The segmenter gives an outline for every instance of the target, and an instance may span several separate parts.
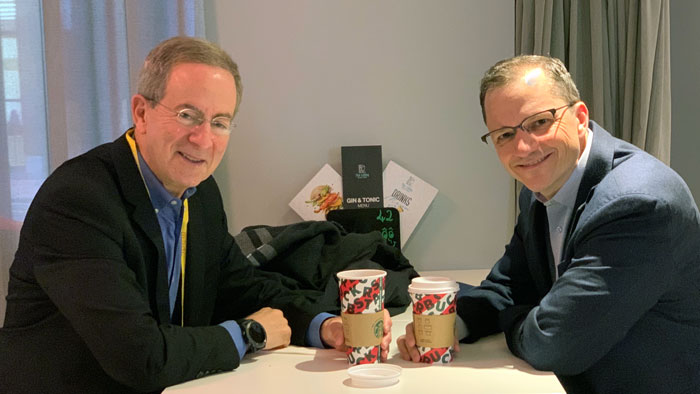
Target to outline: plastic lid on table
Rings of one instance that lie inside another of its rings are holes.
[[[353,366],[348,369],[348,373],[351,377],[353,386],[365,388],[376,387],[384,387],[396,384],[399,380],[401,373],[401,367],[389,364],[383,364],[365,364]]]

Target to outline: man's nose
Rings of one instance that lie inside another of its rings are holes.
[[[192,128],[188,136],[188,140],[192,143],[198,146],[203,148],[207,148],[211,146],[214,135],[211,129],[211,125],[209,121],[205,121],[200,124]]]
[[[538,148],[538,142],[536,138],[530,133],[521,127],[516,128],[515,141],[516,152],[530,152],[533,150]]]

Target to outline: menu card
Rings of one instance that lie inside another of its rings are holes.
[[[403,247],[422,217],[437,194],[438,190],[434,187],[392,161],[390,161],[385,169],[383,174],[384,206],[396,208],[400,213],[400,221],[401,247]]]
[[[380,145],[373,146],[345,146],[341,147],[342,170],[342,179],[344,195],[343,205],[345,209],[352,208],[379,208],[383,207],[382,167],[382,154]]]

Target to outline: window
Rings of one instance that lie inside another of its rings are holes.
[[[4,118],[5,126],[0,134],[0,217],[16,221],[22,221],[37,190],[48,174],[48,168],[45,85],[43,66],[43,39],[41,5],[38,0],[0,0],[0,50],[2,54],[2,74],[0,78],[2,101],[0,119]]]

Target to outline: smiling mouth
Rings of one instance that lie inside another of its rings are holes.
[[[178,152],[184,159],[194,164],[199,164],[204,163],[204,160],[198,159],[192,156],[190,156],[182,152]]]
[[[551,153],[550,153],[537,160],[527,163],[518,164],[517,166],[523,168],[530,168],[535,167],[546,160],[547,159],[551,156]]]

